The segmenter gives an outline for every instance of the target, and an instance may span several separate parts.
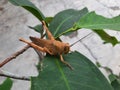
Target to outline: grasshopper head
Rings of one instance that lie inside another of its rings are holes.
[[[70,50],[70,45],[67,43],[65,43],[64,50],[64,54],[67,54]]]

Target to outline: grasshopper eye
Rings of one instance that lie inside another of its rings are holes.
[[[67,54],[69,52],[70,48],[69,46],[65,46],[64,49],[64,53]]]

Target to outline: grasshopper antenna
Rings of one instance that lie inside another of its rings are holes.
[[[77,41],[70,45],[70,47],[71,47],[80,41],[88,36],[94,32],[92,32],[87,35],[83,37]]]

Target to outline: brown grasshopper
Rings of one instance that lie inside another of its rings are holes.
[[[61,62],[68,66],[70,69],[73,69],[69,63],[65,61],[64,60],[62,54],[67,54],[70,50],[70,45],[68,43],[64,43],[60,41],[56,40],[55,39],[47,27],[45,22],[43,21],[42,20],[43,29],[46,30],[46,34],[48,35],[48,40],[46,39],[34,37],[30,37],[30,38],[32,42],[30,42],[22,38],[20,38],[20,41],[22,41],[26,43],[35,49],[39,51],[46,52],[44,53],[49,53],[51,55],[59,55],[60,57]]]

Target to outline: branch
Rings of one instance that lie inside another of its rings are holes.
[[[0,68],[9,62],[13,59],[14,59],[21,54],[27,50],[30,46],[28,45],[27,44],[24,48],[18,51],[9,57],[7,59],[3,60],[4,61],[0,63]]]
[[[0,76],[7,77],[15,79],[23,80],[30,81],[30,78],[29,77],[21,76],[22,77],[11,75],[0,74]]]
[[[0,72],[0,76],[7,77],[15,79],[23,80],[30,81],[30,77],[21,76],[17,75],[15,75],[11,73],[1,70]]]

